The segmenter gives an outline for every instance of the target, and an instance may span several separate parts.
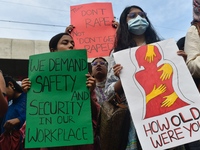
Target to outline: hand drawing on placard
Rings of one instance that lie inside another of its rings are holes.
[[[143,92],[144,106],[144,113],[143,118],[145,119],[161,115],[186,106],[191,105],[192,101],[187,99],[180,90],[178,81],[178,76],[173,76],[178,73],[177,72],[176,66],[169,60],[165,59],[163,55],[162,56],[162,51],[155,45],[143,45],[145,46],[140,46],[135,52],[135,56],[138,66],[135,68],[139,67],[134,75],[134,80],[139,84],[138,89],[139,87],[142,94]],[[181,93],[183,95],[177,95]],[[176,91],[178,88],[179,92]],[[174,66],[176,67],[172,67],[172,65]]]

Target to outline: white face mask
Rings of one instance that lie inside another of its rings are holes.
[[[142,18],[139,14],[137,17],[129,20],[128,23],[128,30],[132,33],[136,35],[140,35],[144,33],[149,25],[149,24],[145,18]]]

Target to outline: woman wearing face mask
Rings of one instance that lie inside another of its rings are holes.
[[[136,6],[132,6],[125,8],[120,17],[120,20],[118,29],[116,33],[116,37],[115,42],[114,49],[111,53],[110,58],[110,62],[108,68],[108,74],[106,84],[106,94],[109,96],[113,95],[113,93],[117,92],[121,97],[124,100],[126,100],[123,90],[121,82],[119,76],[122,67],[120,64],[116,64],[113,57],[113,53],[131,47],[139,46],[155,42],[158,42],[160,39],[156,33],[149,20],[147,17],[147,15],[140,7]],[[131,150],[135,150],[140,149],[139,142],[138,142],[134,126],[132,120],[130,122],[130,126],[128,135],[127,140],[127,146],[123,149]]]
[[[110,62],[108,68],[108,72],[106,84],[105,89],[105,93],[106,93],[108,97],[112,95],[116,92],[120,95],[121,99],[126,101],[126,100],[119,75],[123,67],[119,64],[116,64],[114,60],[113,53],[125,49],[129,48],[148,44],[160,41],[161,39],[157,34],[152,25],[146,14],[140,7],[134,5],[125,8],[120,17],[120,20],[115,40],[114,49],[111,53],[110,56]],[[130,126],[128,135],[127,140],[127,146],[123,149],[130,150],[139,150],[142,148],[141,147],[137,138],[135,128],[131,119],[130,117]],[[179,146],[172,150],[184,150],[183,146]],[[176,53],[179,55],[184,57],[184,55],[182,54]]]

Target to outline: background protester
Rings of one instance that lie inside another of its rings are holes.
[[[190,71],[196,85],[200,93],[200,90],[200,51],[200,0],[193,0],[193,20],[191,23],[191,25],[186,34],[185,40],[184,43],[184,50],[188,56],[186,60],[186,63]],[[200,141],[196,141],[191,143],[185,144],[185,149],[188,150],[195,150],[200,149]]]
[[[2,71],[0,69],[0,116],[2,116],[6,113],[8,106],[8,105],[6,97],[6,86]]]
[[[185,39],[185,51],[187,54],[188,55],[187,60],[186,62],[189,69],[191,73],[194,78],[200,78],[200,43],[200,0],[193,0],[193,20],[191,23],[191,25],[187,32]]]
[[[8,76],[4,76],[5,81],[6,85],[6,92],[7,98],[9,102],[9,106],[7,111],[2,120],[1,125],[1,136],[0,145],[2,150],[6,149],[9,147],[9,149],[17,149],[21,147],[22,147],[22,142],[20,129],[24,123],[26,119],[26,100],[27,98],[25,93],[23,92],[21,87],[12,77]],[[9,146],[12,146],[12,148],[10,147]],[[12,139],[16,138],[15,139],[15,140]]]
[[[185,39],[185,45],[184,49],[188,56],[186,62],[187,65],[192,75],[196,85],[199,91],[200,91],[200,55],[200,0],[193,0],[193,20],[191,23],[191,25],[187,32]]]
[[[97,99],[97,102],[100,104],[102,104],[104,100],[105,102],[107,99],[107,97],[105,93],[104,92],[105,88],[105,84],[107,75],[107,69],[108,63],[105,58],[101,57],[98,57],[94,59],[93,60],[91,63],[92,71],[92,75],[96,80],[96,84],[95,91]]]
[[[12,77],[8,76],[4,76],[5,81],[6,85],[6,92],[8,101],[10,102],[9,105],[8,109],[3,119],[1,126],[1,133],[5,132],[3,131],[7,131],[9,132],[13,130],[19,130],[22,126],[24,123],[26,119],[26,94],[23,92],[21,87]]]
[[[187,55],[184,50],[185,41],[185,37],[180,38],[177,42],[177,45],[179,49],[179,51],[177,53],[178,55],[183,56],[183,57],[186,62],[187,58]],[[200,78],[197,78],[193,77],[193,79],[198,90],[200,93]]]

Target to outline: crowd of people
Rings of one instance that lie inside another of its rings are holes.
[[[86,85],[82,85],[89,87],[91,105],[92,121],[94,137],[94,143],[89,145],[70,146],[60,147],[53,147],[49,148],[48,145],[44,148],[36,148],[31,150],[49,150],[47,149],[56,150],[101,150],[100,139],[98,133],[99,131],[99,118],[101,111],[101,105],[116,93],[119,95],[125,105],[128,105],[120,77],[120,74],[124,67],[120,64],[116,64],[113,55],[116,52],[129,48],[145,45],[163,40],[163,39],[159,37],[149,19],[146,12],[141,7],[133,5],[125,8],[121,14],[119,22],[113,21],[112,25],[116,30],[116,35],[113,47],[110,53],[109,61],[102,57],[95,57],[90,64],[91,66],[91,73],[86,74]],[[23,79],[20,86],[12,77],[5,75],[0,70],[0,105],[1,127],[0,146],[1,150],[14,149],[24,150],[24,140],[26,124],[26,109],[27,93],[31,86],[29,78]],[[200,40],[200,0],[193,0],[193,20],[189,29],[185,37],[181,38],[177,43],[179,50],[177,54],[183,57],[194,80],[198,89],[200,90]],[[66,50],[71,50],[75,49],[75,43],[71,34],[76,25],[71,25],[66,28],[65,32],[57,34],[50,39],[49,44],[49,48],[50,52],[54,52]],[[128,117],[127,123],[129,123],[128,135],[125,139],[127,144],[118,150],[141,150],[141,144],[138,138],[134,123],[131,117]],[[197,141],[173,148],[173,150],[195,150],[200,149],[200,141]],[[15,130],[19,133],[16,147],[8,147],[12,144],[6,146],[5,136],[14,136]],[[2,147],[1,141],[5,142]]]

